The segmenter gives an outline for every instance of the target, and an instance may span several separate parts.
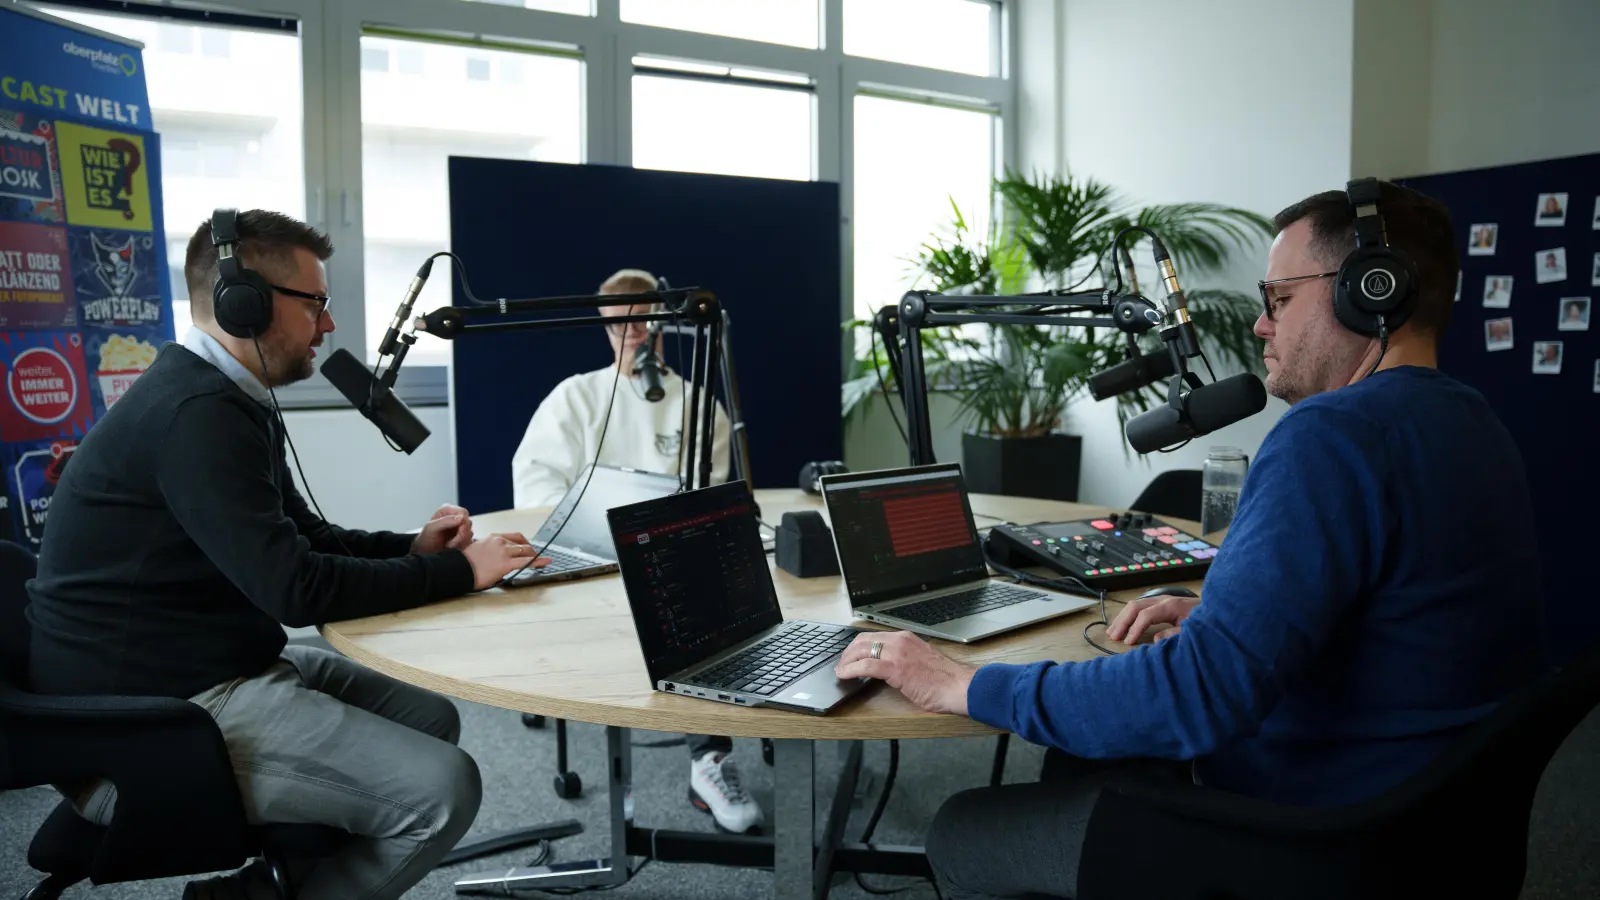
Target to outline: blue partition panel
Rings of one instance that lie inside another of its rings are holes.
[[[1400,181],[1443,202],[1452,211],[1462,269],[1460,298],[1440,349],[1440,369],[1480,390],[1518,441],[1532,491],[1536,520],[1525,524],[1537,532],[1543,559],[1543,577],[1552,650],[1561,661],[1595,646],[1600,632],[1600,599],[1594,590],[1596,533],[1591,520],[1600,514],[1600,478],[1594,466],[1600,458],[1600,322],[1593,321],[1592,301],[1600,298],[1600,199],[1600,154],[1405,179]],[[1559,373],[1534,372],[1534,342],[1562,342]],[[1587,330],[1563,329],[1560,320],[1568,298],[1590,298]],[[1510,348],[1488,350],[1486,328],[1489,320],[1511,319]],[[1561,216],[1540,216],[1542,194],[1565,194]],[[1511,276],[1508,302],[1497,290],[1485,306],[1486,278]],[[1557,281],[1555,269],[1541,274],[1547,253],[1560,249],[1565,257],[1564,275]],[[1474,226],[1494,225],[1493,240],[1474,240]]]
[[[734,358],[750,446],[752,477],[758,487],[794,486],[804,461],[841,458],[840,406],[841,338],[840,208],[837,184],[651,171],[620,167],[452,157],[449,161],[452,250],[465,261],[473,292],[481,299],[590,294],[617,268],[646,268],[676,287],[697,285],[714,291],[732,318]],[[510,459],[536,407],[560,379],[610,364],[611,352],[604,329],[597,325],[571,329],[515,331],[459,337],[453,349],[452,404],[459,499],[474,512],[508,508],[512,501]],[[669,337],[665,360],[686,375]],[[467,305],[457,283],[453,303]]]

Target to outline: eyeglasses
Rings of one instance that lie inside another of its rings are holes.
[[[1269,297],[1267,288],[1270,286],[1307,280],[1338,276],[1338,271],[1310,275],[1298,276],[1258,282],[1258,286],[1263,305],[1264,313],[1269,321],[1275,320],[1275,312],[1273,300]],[[1277,298],[1279,308],[1288,301],[1289,297],[1284,296]]]
[[[276,291],[298,298],[312,301],[318,303],[318,319],[326,310],[331,298],[327,295],[310,293],[274,284],[268,285]]]

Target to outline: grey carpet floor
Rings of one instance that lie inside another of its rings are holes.
[[[573,763],[586,785],[582,796],[571,801],[556,798],[550,783],[555,770],[555,729],[527,730],[516,713],[463,702],[463,745],[479,762],[485,781],[485,799],[470,837],[549,820],[575,818],[585,824],[586,833],[556,842],[557,860],[583,859],[605,853],[604,730],[596,725],[572,724],[569,735]],[[1600,715],[1598,711],[1581,725],[1547,769],[1533,809],[1524,900],[1592,900],[1600,896]],[[994,738],[902,742],[899,777],[874,841],[917,845],[940,803],[955,792],[987,782]],[[633,751],[636,822],[660,828],[711,830],[709,817],[687,805],[687,753],[682,745]],[[615,897],[715,900],[770,896],[772,872],[699,865],[651,864],[629,884],[610,893]],[[59,799],[48,787],[0,793],[0,899],[20,898],[38,877],[24,860],[32,832]],[[455,897],[452,883],[459,875],[524,864],[533,851],[523,850],[436,870],[407,896],[417,898]],[[846,834],[854,841],[869,817],[888,764],[887,742],[871,742],[865,748],[864,791],[859,792]],[[135,884],[72,888],[65,897],[116,900],[175,900],[182,894],[182,879]],[[739,739],[734,748],[747,784],[771,815],[772,769],[761,763],[759,741]],[[819,814],[835,786],[839,745],[820,741],[815,747]],[[1009,782],[1034,780],[1043,756],[1041,749],[1013,740],[1005,778]],[[913,886],[898,897],[933,898],[925,883],[882,877],[868,880],[875,887]],[[830,895],[837,898],[869,898],[851,880],[839,879]],[[634,731],[634,742],[658,741],[674,736]]]

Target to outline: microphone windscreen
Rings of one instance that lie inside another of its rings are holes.
[[[369,368],[346,349],[338,349],[321,366],[321,373],[353,406],[360,407],[367,403],[372,394],[375,378]]]
[[[1253,373],[1241,373],[1194,390],[1188,396],[1186,406],[1190,422],[1198,435],[1207,434],[1242,420],[1263,410],[1267,399],[1262,381]]]
[[[1137,390],[1175,375],[1175,370],[1171,355],[1163,348],[1162,352],[1145,354],[1135,359],[1130,359],[1089,376],[1088,385],[1093,400],[1100,401],[1112,396]]]

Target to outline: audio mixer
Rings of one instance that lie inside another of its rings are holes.
[[[1077,578],[1095,588],[1113,590],[1202,578],[1218,550],[1216,546],[1148,514],[1130,512],[1093,519],[1026,525],[1004,524],[991,527],[988,539],[989,554],[1001,564],[1014,567],[1040,565]]]

